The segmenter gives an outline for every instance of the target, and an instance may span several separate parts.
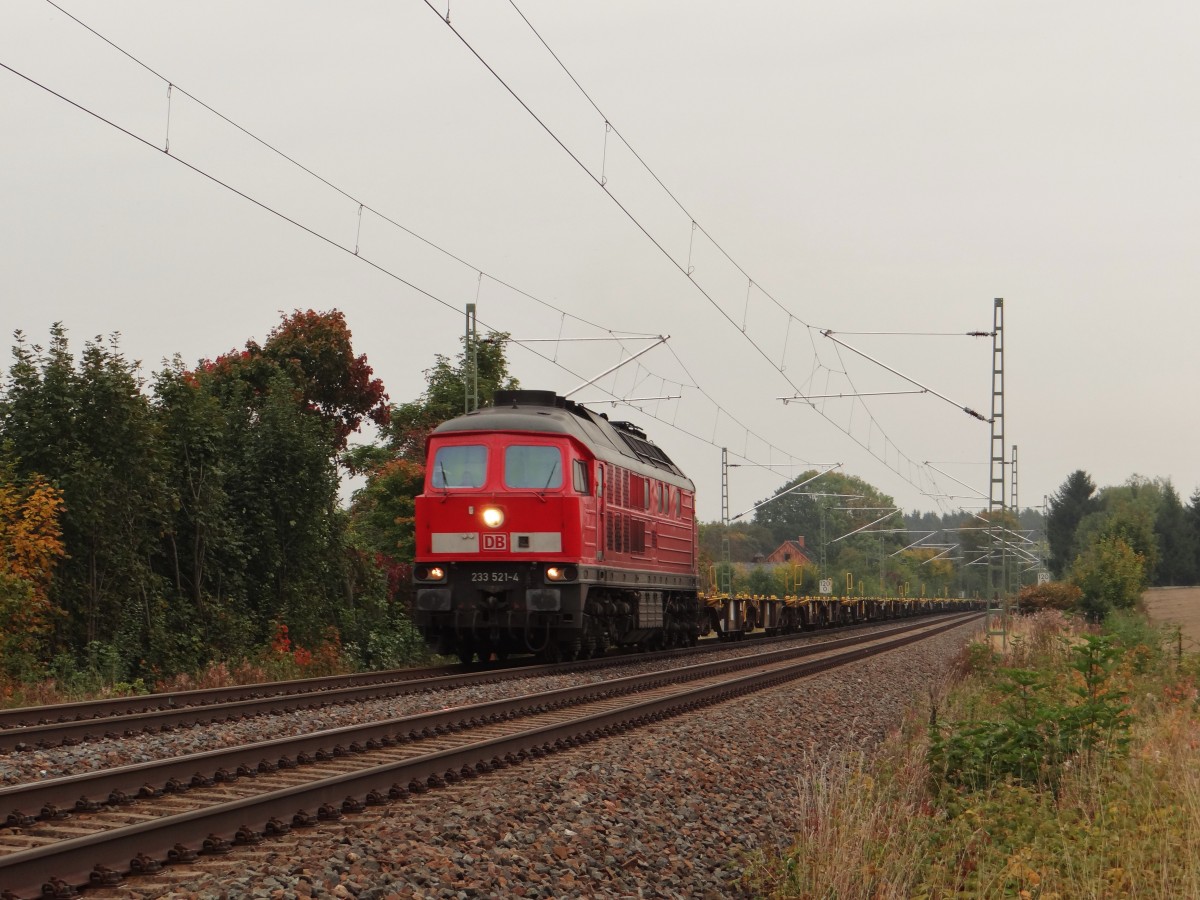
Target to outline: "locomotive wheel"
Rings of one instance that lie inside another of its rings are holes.
[[[578,646],[574,659],[588,660],[593,656],[595,623],[593,617],[585,613],[582,618],[582,627],[574,642]]]
[[[564,641],[560,642],[558,646],[559,652],[559,658],[563,661],[568,662],[580,659],[583,647],[582,637],[578,634]]]
[[[602,656],[605,652],[606,646],[604,630],[597,620],[589,616],[585,618],[585,634],[584,638],[585,644],[584,652],[591,658]]]

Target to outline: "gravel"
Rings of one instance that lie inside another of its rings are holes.
[[[680,716],[616,738],[580,747],[268,842],[221,857],[167,869],[162,875],[130,880],[122,889],[89,891],[88,898],[360,898],[364,899],[509,897],[724,898],[750,896],[739,883],[748,853],[787,845],[797,824],[792,818],[799,760],[870,749],[899,724],[907,706],[925,701],[930,687],[944,684],[955,656],[977,625],[966,625],[933,639],[801,681]],[[81,751],[78,747],[40,754],[51,765],[65,765],[62,753]],[[310,721],[329,710],[294,714]],[[472,690],[487,695],[504,685]],[[359,719],[370,714],[357,706]]]
[[[595,671],[514,680],[441,691],[421,693],[270,714],[196,727],[184,727],[169,733],[140,734],[129,738],[106,738],[63,747],[0,754],[0,786],[50,778],[241,745],[263,740],[265,735],[276,738],[424,713],[440,709],[479,703],[591,683],[699,662],[699,656],[683,662],[676,660],[649,661],[633,656],[627,664]],[[752,655],[761,649],[747,644],[734,644],[702,658],[706,660]],[[798,643],[822,642],[841,638],[845,634],[830,633],[796,638]],[[861,629],[860,633],[888,629],[895,624],[883,624]]]

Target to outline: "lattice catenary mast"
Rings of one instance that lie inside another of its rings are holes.
[[[990,609],[1007,607],[1007,553],[1003,536],[1003,520],[1006,507],[1005,484],[1004,391],[1003,333],[1003,298],[994,299],[992,398],[991,409],[990,481],[988,515],[989,521],[988,586],[989,596],[987,600]],[[1006,596],[1001,598],[1001,590]]]

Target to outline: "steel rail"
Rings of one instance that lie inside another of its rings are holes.
[[[96,805],[119,805],[162,791],[182,791],[188,787],[233,781],[278,768],[294,769],[299,760],[320,760],[346,756],[379,746],[418,739],[613,696],[793,658],[809,656],[860,644],[865,640],[884,640],[931,624],[926,620],[871,633],[790,647],[764,653],[693,664],[652,673],[637,674],[584,685],[335,728],[113,768],[0,787],[0,815],[7,817],[5,824],[15,826],[32,819],[51,819],[73,810],[93,810]]]
[[[164,708],[195,707],[236,700],[272,696],[315,693],[343,687],[417,680],[462,671],[458,665],[392,670],[218,687],[174,692],[164,692],[27,707],[0,709],[0,731],[33,726],[117,717]]]
[[[106,868],[95,860],[143,860],[191,858],[197,834],[209,833],[204,843],[209,853],[228,850],[229,841],[255,843],[261,836],[245,822],[266,822],[265,831],[289,831],[288,820],[297,827],[315,823],[318,817],[330,818],[435,786],[597,739],[636,725],[881,653],[947,631],[977,618],[977,614],[897,628],[886,634],[843,639],[840,644],[870,643],[835,654],[834,642],[794,649],[810,651],[781,669],[763,671],[763,659],[741,660],[758,671],[673,695],[645,700],[623,707],[365,769],[222,804],[0,856],[0,887],[17,898],[56,888],[119,879],[125,868]],[[687,668],[696,670],[711,669],[733,662],[728,660]],[[443,711],[461,715],[472,707]],[[57,872],[57,880],[46,883],[49,871]],[[789,651],[776,651],[771,657],[784,657]],[[320,809],[316,818],[303,810]],[[802,658],[819,654],[819,659]]]
[[[711,644],[639,654],[621,654],[571,662],[474,668],[451,667],[450,674],[396,678],[410,672],[427,672],[439,670],[401,670],[218,688],[214,689],[110,699],[0,711],[0,753],[48,748],[105,738],[119,738],[188,726],[213,724],[232,719],[378,698],[452,689],[458,687],[622,665],[634,660],[641,662],[701,654],[730,647],[729,643],[713,640]],[[783,635],[752,637],[752,641],[771,642],[824,635],[844,631],[840,628]],[[845,627],[848,631],[882,624],[874,621]],[[35,719],[39,724],[23,724]]]

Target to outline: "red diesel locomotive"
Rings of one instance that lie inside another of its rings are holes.
[[[576,659],[598,654],[611,646],[679,646],[695,644],[701,627],[693,482],[635,425],[615,421],[547,391],[497,391],[493,406],[442,423],[428,439],[425,491],[416,498],[416,547],[414,620],[426,639],[442,653],[457,655],[465,662],[513,653],[536,653],[551,659]]]

